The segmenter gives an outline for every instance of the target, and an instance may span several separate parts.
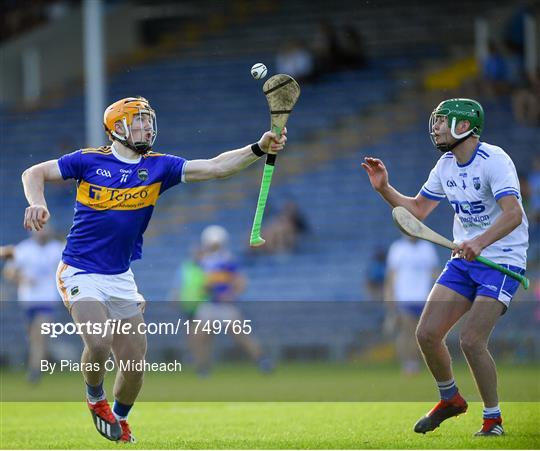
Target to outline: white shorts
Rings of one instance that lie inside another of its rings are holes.
[[[195,315],[195,319],[200,320],[203,322],[217,320],[222,321],[231,320],[229,321],[241,320],[242,318],[241,314],[238,308],[230,304],[207,302],[203,302],[198,308]]]
[[[133,273],[130,269],[124,273],[113,275],[97,274],[93,273],[89,274],[82,270],[66,264],[61,261],[58,266],[56,279],[58,292],[70,312],[74,303],[80,300],[91,298],[100,302],[106,307],[109,319],[125,319],[133,317],[144,310],[144,299],[137,289]]]

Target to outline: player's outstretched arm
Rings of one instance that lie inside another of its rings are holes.
[[[380,159],[370,157],[366,157],[361,165],[367,173],[372,186],[384,199],[388,203],[393,207],[402,206],[408,210],[416,217],[420,220],[424,220],[438,204],[439,202],[427,198],[419,194],[415,197],[409,197],[402,194],[389,184],[389,178],[387,170],[383,163]]]
[[[47,206],[44,194],[44,182],[62,180],[62,177],[58,165],[57,160],[51,160],[33,166],[25,170],[22,175],[22,181],[26,198],[29,204],[25,211],[24,220],[24,227],[28,230],[41,230],[48,220],[50,216]]]
[[[225,152],[211,159],[199,160],[191,160],[187,162],[184,171],[185,182],[193,182],[224,178],[228,177],[242,170],[260,158],[260,156],[255,155],[252,150],[250,145],[243,148]],[[265,153],[277,153],[283,150],[286,140],[286,128],[284,128],[279,138],[275,133],[269,131],[264,134],[258,142],[260,149]]]

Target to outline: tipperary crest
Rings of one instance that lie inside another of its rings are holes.
[[[473,177],[473,185],[476,190],[479,190],[481,186],[480,179],[479,177]]]
[[[146,181],[148,178],[148,170],[144,168],[140,168],[142,169],[138,169],[138,174],[137,172],[138,178],[142,181]]]

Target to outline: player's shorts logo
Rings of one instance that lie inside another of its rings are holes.
[[[142,169],[138,169],[138,174],[137,172],[138,178],[142,181],[146,181],[148,178],[148,170],[144,168],[140,168]]]
[[[479,177],[473,177],[473,185],[476,190],[479,190],[481,186],[480,179]]]
[[[71,296],[73,297],[79,294],[79,288],[80,287],[76,286],[72,288],[70,292]]]

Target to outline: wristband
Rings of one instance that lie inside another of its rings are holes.
[[[260,147],[258,143],[258,142],[251,145],[251,150],[257,157],[261,157],[266,154]]]

